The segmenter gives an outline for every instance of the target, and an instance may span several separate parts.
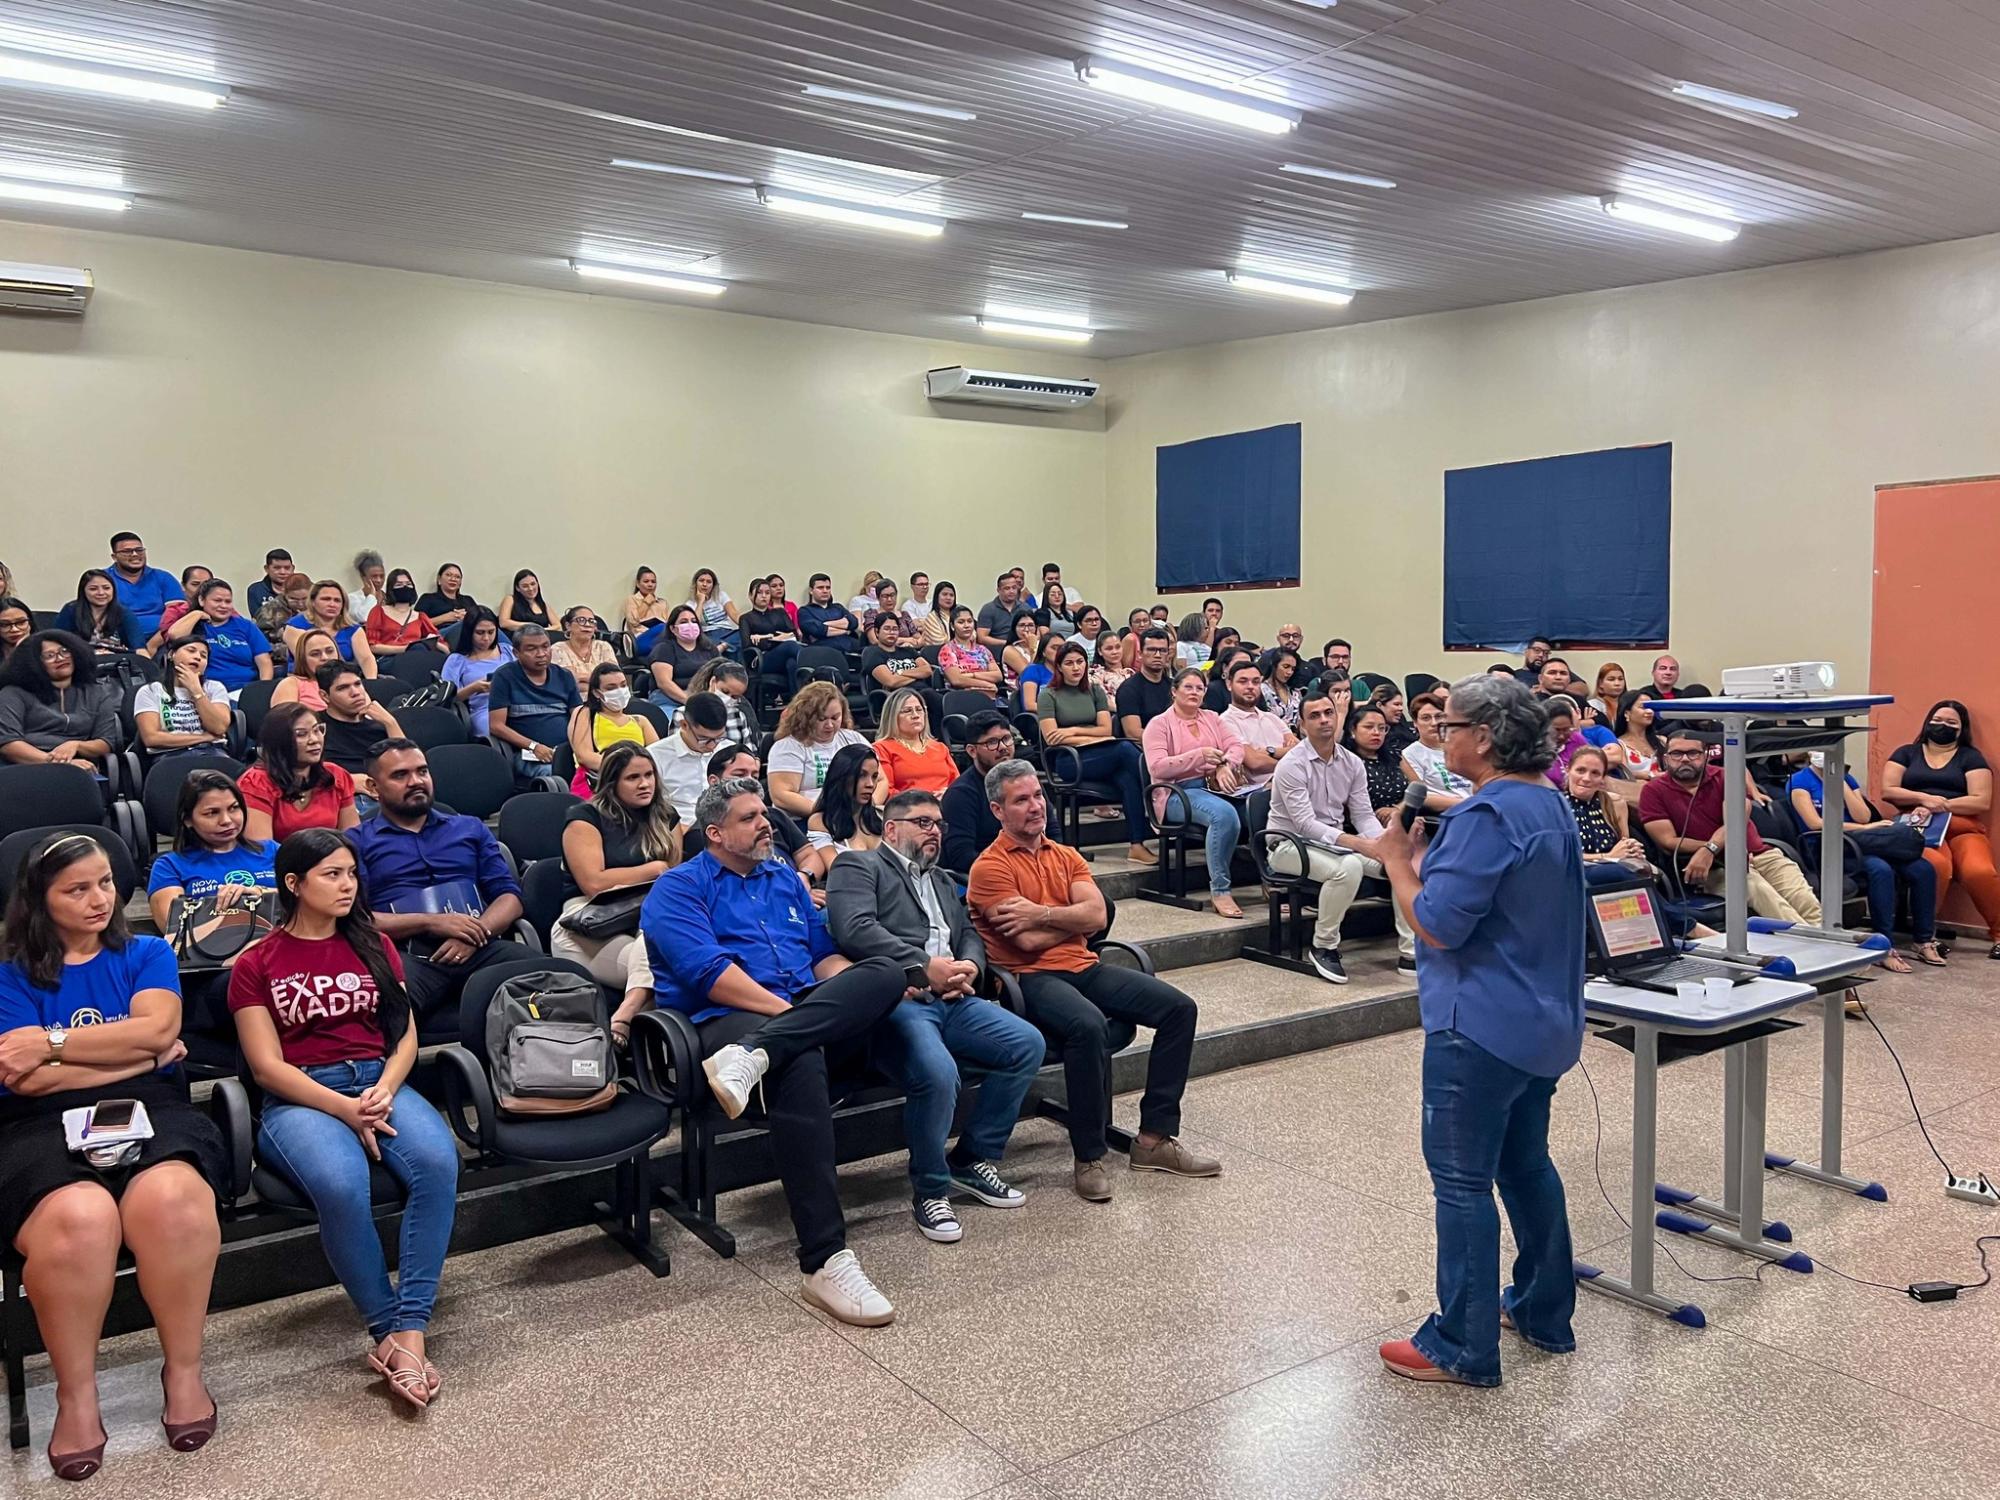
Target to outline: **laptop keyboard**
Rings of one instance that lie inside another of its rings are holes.
[[[1697,982],[1711,978],[1727,979],[1733,983],[1742,982],[1754,976],[1751,972],[1739,966],[1693,957],[1679,957],[1651,966],[1642,966],[1640,971],[1648,982],[1670,984],[1682,982]]]

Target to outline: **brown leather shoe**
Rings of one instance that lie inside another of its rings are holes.
[[[1090,1161],[1077,1160],[1074,1164],[1074,1187],[1079,1196],[1090,1202],[1109,1202],[1113,1195],[1112,1185],[1105,1158],[1101,1157]]]
[[[1159,1171],[1189,1177],[1212,1177],[1220,1174],[1222,1167],[1218,1160],[1198,1155],[1176,1138],[1169,1137],[1149,1148],[1135,1139],[1130,1150],[1129,1163],[1132,1170]]]

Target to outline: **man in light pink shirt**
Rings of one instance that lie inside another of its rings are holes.
[[[1262,706],[1263,677],[1254,657],[1240,656],[1228,666],[1226,685],[1230,701],[1219,717],[1235,731],[1244,746],[1245,790],[1254,790],[1269,784],[1281,757],[1300,742],[1280,717]]]

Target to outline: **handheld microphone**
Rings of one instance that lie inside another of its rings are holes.
[[[1429,790],[1422,782],[1412,782],[1407,787],[1402,800],[1399,816],[1402,829],[1407,833],[1412,829],[1422,814]]]

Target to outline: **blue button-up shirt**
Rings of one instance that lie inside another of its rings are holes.
[[[405,897],[453,881],[469,881],[477,887],[484,906],[509,893],[519,898],[521,890],[495,838],[482,821],[467,815],[444,815],[432,807],[419,831],[408,831],[377,814],[347,833],[356,847],[368,901],[378,911]]]
[[[129,643],[136,650],[159,629],[161,618],[168,605],[186,596],[176,576],[162,569],[148,566],[136,581],[128,579],[114,567],[110,571],[117,601],[130,611],[143,634],[138,642]]]
[[[1441,815],[1439,832],[1423,856],[1416,920],[1443,946],[1417,945],[1420,1015],[1426,1032],[1455,1030],[1501,1060],[1535,1076],[1557,1078],[1579,1060],[1584,1024],[1584,889],[1580,845],[1566,799],[1551,787],[1497,779]]]
[[[801,875],[789,864],[774,859],[763,862],[744,877],[734,873],[708,852],[659,876],[642,907],[640,924],[655,982],[655,1003],[682,1011],[696,1023],[728,1013],[729,1007],[709,1004],[710,989],[732,962],[771,993],[788,1000],[818,982],[813,966],[838,951]]]
[[[846,635],[840,639],[855,641],[860,639],[859,623],[851,612],[836,601],[826,605],[804,604],[799,607],[800,632],[807,641],[826,641],[828,622],[845,619],[848,627]]]

